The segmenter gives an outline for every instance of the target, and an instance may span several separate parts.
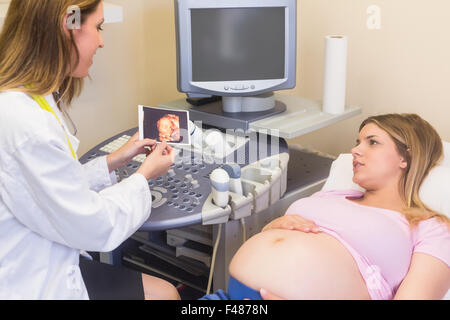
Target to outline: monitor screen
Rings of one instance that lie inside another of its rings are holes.
[[[297,0],[175,0],[175,14],[177,54],[177,70],[178,90],[185,93],[190,97],[200,98],[215,95],[225,97],[247,97],[266,94],[274,91],[294,88],[296,82]]]
[[[192,61],[192,80],[197,82],[206,81],[229,81],[252,80],[279,79],[285,78],[285,32],[286,28],[285,7],[262,7],[258,8],[221,8],[191,9]]]

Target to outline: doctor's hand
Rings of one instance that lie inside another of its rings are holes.
[[[140,167],[136,172],[142,174],[148,180],[157,178],[167,173],[171,166],[174,162],[176,154],[175,150],[164,141],[156,146]]]
[[[265,226],[262,230],[262,232],[272,229],[281,229],[301,231],[307,233],[311,232],[312,233],[317,233],[321,232],[320,228],[311,220],[306,219],[296,215],[287,214],[274,220]]]
[[[140,154],[148,154],[151,152],[145,147],[150,147],[154,148],[156,145],[156,141],[151,139],[147,139],[139,140],[139,132],[136,132],[122,147],[107,156],[108,167],[110,172],[115,170],[126,165],[136,156]]]

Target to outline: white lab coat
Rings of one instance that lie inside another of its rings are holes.
[[[79,250],[107,252],[114,249],[130,236],[148,219],[151,209],[151,195],[145,176],[136,173],[116,185],[115,174],[109,175],[105,156],[83,165],[73,158],[62,127],[51,113],[42,110],[32,98],[21,92],[0,92],[0,299],[89,299],[79,268]],[[46,99],[62,122],[63,118],[51,94]],[[74,151],[78,147],[79,142],[67,129]]]

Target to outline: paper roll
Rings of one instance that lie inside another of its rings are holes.
[[[323,95],[323,112],[334,114],[342,114],[345,110],[346,88],[347,51],[347,36],[326,36],[325,61],[324,82]]]

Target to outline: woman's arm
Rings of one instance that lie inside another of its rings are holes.
[[[414,253],[411,262],[409,270],[406,276],[402,282],[394,298],[398,300],[423,300],[430,299],[434,300],[438,299],[442,299],[450,288],[450,269],[443,261],[425,253]]]

